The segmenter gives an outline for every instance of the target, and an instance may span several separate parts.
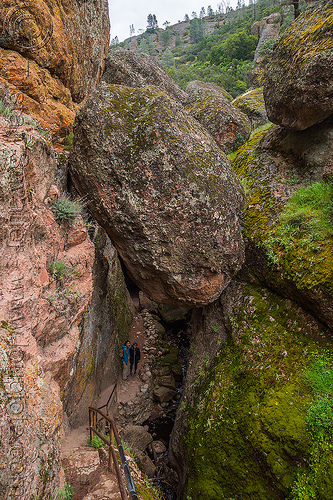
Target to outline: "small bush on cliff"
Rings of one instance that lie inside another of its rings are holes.
[[[69,198],[65,196],[61,196],[53,203],[52,207],[54,214],[55,220],[66,221],[70,224],[74,222],[78,217],[83,209],[83,205],[77,201],[73,201],[69,199]]]
[[[289,278],[293,279],[299,289],[308,288],[310,289],[318,285],[323,285],[329,290],[333,290],[332,273],[332,260],[331,243],[333,239],[333,185],[325,182],[317,182],[309,186],[298,189],[290,198],[278,218],[268,231],[266,240],[262,243],[266,250],[271,264],[280,266]]]
[[[58,281],[62,281],[65,277],[72,277],[76,276],[76,268],[77,266],[68,265],[65,261],[61,259],[54,258],[48,262],[47,267],[52,276]]]
[[[56,493],[52,498],[52,500],[72,500],[74,497],[74,490],[70,483],[65,483],[64,487],[56,492]]]

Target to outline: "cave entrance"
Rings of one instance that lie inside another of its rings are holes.
[[[125,264],[121,257],[118,255],[124,277],[126,287],[130,295],[135,307],[138,312],[139,309],[139,293],[141,290],[132,278],[128,270],[127,269]]]

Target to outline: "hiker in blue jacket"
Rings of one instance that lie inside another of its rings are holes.
[[[124,346],[122,346],[122,354],[123,374],[123,380],[127,380],[129,372],[130,362],[130,342],[128,341],[127,340]]]

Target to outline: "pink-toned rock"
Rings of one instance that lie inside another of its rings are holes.
[[[0,117],[0,222],[0,238],[2,251],[0,263],[0,303],[2,327],[0,335],[0,347],[4,346],[4,351],[0,351],[0,359],[4,369],[12,373],[17,360],[18,384],[5,387],[8,403],[3,414],[1,408],[1,422],[4,433],[1,440],[1,453],[5,452],[4,466],[6,474],[0,476],[0,491],[3,491],[3,483],[14,491],[17,486],[17,499],[28,500],[34,497],[49,499],[59,485],[60,473],[59,450],[59,438],[63,410],[60,398],[67,380],[61,380],[63,373],[69,374],[72,368],[74,355],[77,349],[80,332],[78,326],[88,308],[92,292],[92,269],[95,249],[85,232],[85,240],[68,249],[66,239],[71,230],[55,221],[52,210],[44,202],[51,187],[55,187],[57,168],[54,152],[32,127],[22,126],[11,131],[4,119]],[[50,262],[66,262],[68,269],[74,270],[60,278],[50,271]],[[13,433],[13,413],[21,409],[24,413],[18,421],[24,424],[23,434]],[[21,387],[25,398],[19,398],[16,406],[12,406],[13,396],[10,391]],[[10,456],[19,452],[13,469]],[[29,145],[25,139],[29,135]]]

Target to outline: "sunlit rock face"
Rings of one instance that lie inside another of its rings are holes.
[[[93,90],[100,80],[109,43],[109,25],[107,0],[89,0],[82,2],[78,0],[45,1],[41,0],[20,3],[13,0],[3,0],[0,12],[0,24],[3,28],[0,37],[0,82],[6,83],[11,90],[18,95],[18,104],[21,110],[25,111],[40,121],[42,125],[58,137],[66,135],[73,122],[77,105]]]
[[[82,196],[86,197],[89,208],[94,216],[107,231],[135,282],[152,299],[159,303],[171,303],[191,306],[209,303],[218,297],[243,262],[243,241],[238,217],[243,204],[243,190],[226,157],[207,133],[179,104],[154,87],[135,88],[103,84],[76,116],[75,137],[70,157],[71,173],[76,187]]]

